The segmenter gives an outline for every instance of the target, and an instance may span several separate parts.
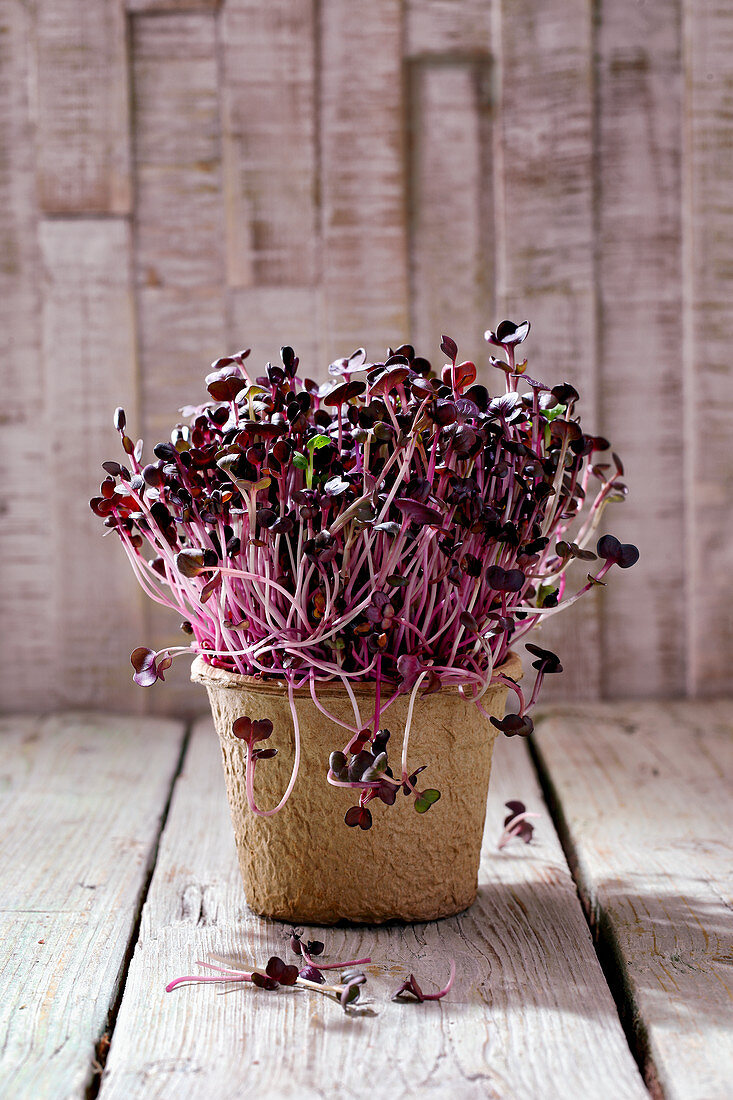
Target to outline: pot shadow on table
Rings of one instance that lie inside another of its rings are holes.
[[[603,904],[596,907],[592,931],[593,946],[627,1029],[633,1029],[633,1018],[639,1015],[660,1025],[670,1024],[679,1032],[700,1030],[711,1015],[717,1027],[733,1026],[733,907],[729,898],[715,895],[708,880],[690,878],[687,895],[671,892],[668,876],[647,874],[605,881],[598,890]],[[482,882],[475,904],[458,917],[449,919],[478,962],[489,962],[485,987],[487,1000],[495,1007],[552,1007],[577,1013],[594,1013],[593,994],[598,987],[593,974],[589,931],[578,923],[578,897],[559,883]],[[709,898],[700,898],[700,882],[711,892]]]

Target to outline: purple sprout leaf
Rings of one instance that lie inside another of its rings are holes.
[[[600,538],[597,545],[597,555],[612,564],[616,564],[623,570],[631,567],[639,560],[639,550],[634,544],[623,544],[615,537],[611,535],[605,535]]]
[[[493,725],[507,736],[511,737],[517,735],[527,737],[533,732],[534,726],[532,719],[527,715],[522,716],[516,713],[510,713],[502,719],[498,719],[492,716],[490,720]]]
[[[322,972],[318,968],[311,964],[309,964],[300,970],[299,976],[309,981],[319,984],[323,984],[326,982]]]
[[[414,975],[410,974],[409,976],[392,996],[392,1001],[413,1000],[422,1003],[425,999],[421,989]]]
[[[446,335],[442,335],[440,347],[442,352],[453,362],[457,359],[458,349],[456,342],[450,337]]]
[[[260,719],[254,721],[247,716],[243,716],[236,719],[232,725],[232,735],[243,741],[253,748],[256,743],[266,740],[272,735],[273,725],[270,719]]]
[[[412,1001],[420,1003],[431,1001],[440,1000],[449,993],[454,983],[456,971],[455,959],[451,959],[449,977],[446,986],[434,993],[425,993],[412,973],[392,997],[392,1001]]]
[[[288,986],[295,985],[299,974],[298,968],[294,965],[285,963],[282,959],[277,956],[271,956],[266,967],[266,975],[281,985]]]
[[[404,498],[397,498],[394,503],[401,512],[413,523],[423,526],[427,526],[442,527],[444,518],[442,514],[436,509],[430,507],[417,501]]]
[[[258,971],[253,971],[251,981],[256,987],[271,991],[276,990],[279,986],[279,982],[267,974],[264,974]]]
[[[148,687],[153,685],[158,679],[163,677],[159,675],[159,670],[156,664],[156,653],[147,647],[138,647],[131,653],[130,660],[134,668],[133,681],[140,686]]]
[[[513,346],[517,345],[525,340],[530,330],[530,322],[526,320],[517,324],[508,320],[503,320],[497,327],[496,331],[487,330],[485,333],[485,339],[494,346],[505,347]]]
[[[344,819],[347,826],[352,827],[358,827],[363,830],[368,830],[372,825],[372,815],[368,808],[360,806],[354,806],[347,811]]]
[[[518,800],[512,800],[505,803],[510,812],[504,820],[504,828],[497,846],[500,850],[511,840],[515,838],[522,839],[527,845],[531,842],[534,831],[534,827],[529,819],[541,816],[535,813],[528,813],[525,804]]]
[[[184,576],[188,578],[192,578],[201,574],[205,568],[205,551],[202,549],[186,549],[179,552],[176,558],[176,566],[179,572]]]
[[[543,648],[532,643],[526,643],[526,649],[537,658],[532,664],[534,668],[541,671],[545,674],[552,674],[563,672],[563,667],[558,656],[551,651]]]

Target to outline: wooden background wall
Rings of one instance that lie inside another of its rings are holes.
[[[211,359],[247,344],[263,362],[292,342],[312,373],[363,342],[374,356],[409,337],[432,357],[445,328],[468,357],[487,362],[482,331],[505,315],[534,324],[527,348],[533,375],[580,386],[586,424],[611,437],[625,458],[632,495],[608,526],[642,548],[640,565],[557,622],[551,636],[568,670],[554,690],[579,697],[727,692],[733,649],[729,590],[733,559],[733,6],[722,0],[209,0],[0,0],[0,330],[3,338],[0,440],[1,704],[12,711],[74,704],[177,712],[203,708],[182,667],[173,682],[144,693],[130,683],[132,646],[178,640],[177,620],[143,605],[119,548],[88,510],[104,458],[118,457],[111,410],[124,404],[132,432],[153,443],[168,432],[179,406],[196,398]]]

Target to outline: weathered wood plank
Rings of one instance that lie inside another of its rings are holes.
[[[355,15],[353,9],[337,0],[322,0],[320,7],[321,42],[320,121],[322,224],[322,263],[324,294],[326,352],[329,359],[347,354],[362,344],[375,362],[389,345],[396,347],[408,336],[409,308],[402,66],[402,13],[400,0],[373,0]]]
[[[36,70],[38,191],[41,208],[47,213],[128,213],[131,207],[129,96],[125,13],[122,3],[110,2],[80,6],[75,0],[56,0],[36,5],[35,39],[37,54]]]
[[[0,591],[0,616],[3,626],[2,660],[0,664],[0,707],[18,709],[36,675],[33,666],[48,667],[50,648],[46,628],[49,582],[49,568],[43,500],[46,493],[37,472],[37,442],[28,425],[37,422],[46,409],[40,366],[40,268],[36,230],[37,206],[35,183],[34,128],[29,92],[32,63],[31,11],[21,0],[2,0],[0,7],[0,329],[2,344],[0,359],[0,471],[0,553],[3,581]]]
[[[130,938],[154,853],[161,821],[180,752],[184,728],[176,722],[85,714],[41,719],[28,717],[0,719],[3,753],[0,768],[0,843],[3,853],[3,887],[0,912],[0,967],[4,989],[0,1004],[0,1092],[6,1097],[84,1097],[91,1078],[95,1045],[104,1032],[108,1013],[122,976]]]
[[[482,0],[407,0],[405,19],[405,53],[409,58],[429,55],[484,55],[490,51],[492,36],[492,4]]]
[[[135,258],[145,436],[151,444],[167,436],[181,406],[197,401],[210,362],[225,351],[224,257],[220,137],[215,18],[209,14],[138,15],[132,19],[134,148],[136,183]]]
[[[733,729],[729,701],[705,704],[653,702],[557,707],[538,726],[537,740],[542,767],[555,796],[575,860],[578,886],[607,950],[613,953],[630,1018],[649,1059],[650,1082],[657,1079],[666,1100],[728,1098],[733,1077],[733,995],[731,991],[731,940],[733,801],[729,777],[733,774]]]
[[[486,362],[485,328],[493,322],[493,198],[491,167],[490,63],[487,59],[460,63],[416,62],[410,65],[411,149],[411,237],[410,244],[412,316],[411,335],[419,352],[429,358],[439,372],[443,360],[440,348],[441,334],[447,332],[457,340],[462,359]]]
[[[603,690],[607,698],[684,693],[685,633],[680,620],[680,596],[684,590],[683,521],[683,454],[680,443],[682,375],[681,178],[681,30],[679,5],[661,1],[642,5],[629,1],[602,4],[598,32],[598,288],[601,314],[599,366],[601,429],[623,458],[631,494],[622,508],[610,511],[605,525],[626,541],[641,541],[640,564],[621,582],[610,584],[602,599]],[[620,644],[633,623],[634,644]]]
[[[221,6],[222,0],[125,0],[125,6],[130,13],[158,13],[204,11],[210,12],[215,11]]]
[[[125,218],[79,219],[46,219],[39,228],[44,270],[42,324],[43,356],[47,365],[45,387],[50,416],[48,435],[52,466],[45,474],[46,551],[52,572],[44,628],[53,638],[52,674],[43,673],[47,706],[100,705],[137,710],[142,703],[126,667],[128,652],[141,642],[142,598],[122,552],[112,539],[102,542],[104,529],[89,507],[89,498],[99,493],[103,459],[120,456],[119,440],[113,426],[114,406],[123,405],[136,420],[136,367],[132,285],[130,227]],[[24,707],[38,707],[37,695],[31,694]],[[35,459],[32,469],[40,476]]]
[[[498,748],[478,902],[462,916],[425,925],[328,929],[323,937],[337,958],[372,955],[368,987],[375,1015],[344,1019],[337,1007],[301,990],[261,996],[249,987],[219,998],[211,986],[191,986],[166,995],[163,986],[210,952],[263,963],[272,952],[285,953],[284,925],[255,918],[244,905],[225,798],[219,751],[209,720],[198,725],[172,802],[101,1089],[102,1100],[148,1096],[185,1098],[204,1095],[276,1097],[373,1096],[378,1075],[378,1094],[404,1098],[429,1092],[433,1097],[538,1096],[549,1099],[582,1095],[593,1080],[594,1096],[624,1099],[647,1096],[622,1034],[559,843],[545,813],[537,824],[536,839],[529,848],[517,843],[498,854],[495,849],[508,797],[523,797],[530,807],[542,811],[541,797],[523,745],[506,742]],[[451,956],[457,960],[457,982],[446,1000],[421,1006],[397,1005],[387,999],[411,969],[427,982],[447,976]]]
[[[224,223],[216,20],[210,13],[140,14],[132,18],[133,111],[136,190],[135,274],[137,291],[143,434],[148,455],[156,442],[169,438],[171,427],[180,419],[179,408],[205,399],[204,377],[214,359],[231,349],[227,345]],[[196,700],[185,664],[174,665],[163,691],[150,695],[148,706],[163,713],[189,713]],[[146,643],[156,648],[180,641],[177,616],[153,605],[146,606]]]
[[[733,411],[730,400],[720,395],[730,390],[730,350],[733,339],[733,205],[730,198],[733,185],[733,61],[733,8],[719,0],[685,1],[685,123],[684,253],[686,303],[685,316],[685,417],[687,528],[688,691],[699,695],[730,692],[730,655],[733,650],[733,621],[727,596],[731,572],[733,535]]]
[[[281,287],[262,287],[229,291],[230,344],[232,348],[251,348],[251,358],[247,361],[256,376],[267,361],[278,363],[280,347],[287,344],[293,347],[300,359],[300,376],[324,380],[328,363],[321,352],[322,295],[319,288],[285,286]]]
[[[227,226],[227,264],[229,285],[234,287],[294,285],[313,285],[317,275],[317,162],[314,0],[271,0],[267,5],[255,0],[228,0],[222,12],[220,35],[222,62],[222,140]]]
[[[4,353],[0,358],[0,382],[2,386],[3,404],[0,420],[3,426],[26,418],[29,411],[27,403],[38,397],[38,382],[34,374],[40,345],[37,321],[39,305],[39,271],[36,235],[37,204],[35,188],[34,126],[29,91],[32,60],[31,16],[27,5],[19,0],[4,0],[0,6],[0,329],[4,337]]]
[[[589,430],[599,431],[597,403],[597,326],[594,275],[593,148],[593,64],[592,7],[583,0],[548,0],[540,6],[533,0],[499,0],[500,34],[496,49],[499,73],[495,153],[497,321],[503,316],[531,319],[533,330],[526,347],[531,375],[553,384],[568,380],[581,392],[583,420]],[[572,612],[547,624],[543,643],[562,654],[566,671],[546,692],[579,698],[598,698],[601,685],[600,633],[597,596],[591,592]]]

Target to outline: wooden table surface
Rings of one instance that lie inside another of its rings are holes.
[[[266,993],[249,986],[190,985],[165,993],[166,984],[212,954],[262,966],[272,952],[286,955],[283,924],[257,919],[247,909],[240,884],[216,739],[208,718],[188,730],[175,721],[84,714],[0,719],[0,800],[0,1095],[3,1100],[57,1098],[299,1098],[409,1097],[633,1100],[645,1096],[703,1100],[733,1097],[733,726],[730,701],[703,703],[574,705],[545,711],[533,744],[502,739],[495,756],[477,903],[458,917],[430,924],[332,929],[318,933],[335,959],[369,954],[366,1011],[349,1016],[319,994],[298,988]],[[520,799],[539,815],[531,845],[515,840],[499,852],[497,844],[508,799]],[[388,997],[412,970],[427,990],[447,978],[451,958],[456,961],[456,983],[443,1001],[396,1005]]]

